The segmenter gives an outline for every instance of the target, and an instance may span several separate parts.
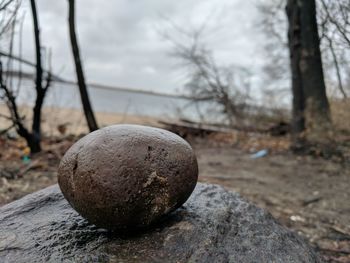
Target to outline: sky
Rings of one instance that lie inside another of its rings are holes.
[[[258,87],[261,81],[260,73],[264,58],[260,45],[262,37],[257,25],[257,11],[254,4],[254,0],[241,1],[237,0],[179,0],[175,1],[153,0],[116,0],[112,1],[102,0],[76,0],[77,24],[78,37],[87,81],[91,83],[97,83],[112,86],[155,91],[165,93],[181,93],[186,80],[177,60],[171,56],[172,44],[163,37],[164,32],[176,38],[175,29],[169,24],[173,23],[187,30],[198,27],[206,22],[206,28],[203,39],[213,52],[218,64],[223,65],[233,65],[245,67],[253,73],[253,86]],[[67,13],[67,0],[37,0],[41,32],[42,45],[52,50],[52,66],[55,73],[71,80],[75,79],[73,63],[68,36]],[[23,1],[25,16],[23,32],[23,56],[27,59],[34,61],[34,53],[32,29],[32,19],[29,7],[29,1]]]

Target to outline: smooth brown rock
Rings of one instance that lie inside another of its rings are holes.
[[[91,133],[80,140],[69,149],[61,161],[58,172],[58,182],[65,197],[78,212],[92,223],[100,227],[115,230],[138,227],[146,227],[182,205],[188,198],[196,185],[198,174],[198,170],[196,158],[192,149],[188,143],[178,136],[165,130],[150,127],[134,125],[114,125]]]

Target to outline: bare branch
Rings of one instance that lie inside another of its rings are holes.
[[[213,101],[221,108],[223,113],[226,115],[230,125],[240,125],[247,104],[246,100],[250,97],[247,94],[248,90],[247,86],[241,83],[237,83],[233,77],[233,74],[241,74],[235,66],[225,67],[218,65],[211,50],[207,48],[202,39],[202,35],[205,30],[203,26],[197,30],[191,31],[186,30],[176,25],[173,29],[177,37],[172,37],[168,34],[165,35],[167,40],[173,44],[174,49],[171,55],[180,61],[187,69],[188,81],[186,86],[195,102]]]
[[[341,72],[338,61],[337,56],[335,52],[332,39],[326,36],[326,38],[328,42],[330,51],[331,51],[332,56],[334,64],[337,77],[339,90],[340,90],[343,95],[344,98],[347,98],[347,95],[344,89],[342,82]]]
[[[8,108],[11,115],[11,119],[19,135],[27,139],[30,138],[30,134],[23,124],[23,117],[20,116],[17,106],[16,102],[16,98],[11,91],[7,87],[4,83],[3,80],[3,72],[2,63],[0,60],[0,89],[4,91],[5,93],[6,100],[6,104]]]
[[[327,19],[334,25],[343,38],[347,43],[350,47],[350,38],[348,35],[349,33],[345,26],[343,26],[336,20],[334,16],[330,14],[329,7],[326,3],[325,0],[320,0],[324,9],[327,15]],[[349,8],[350,4],[349,5],[348,7],[344,6],[340,6],[341,14],[342,12],[343,16],[343,18],[347,18],[348,15],[344,13],[343,13],[343,9],[345,9]],[[346,25],[350,22],[347,20],[345,20],[345,25]]]

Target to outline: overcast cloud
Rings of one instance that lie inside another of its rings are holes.
[[[256,12],[253,1],[225,0],[216,1],[212,0],[179,0],[175,1],[157,0],[76,0],[77,24],[80,46],[84,62],[87,80],[91,82],[121,87],[158,91],[166,93],[173,93],[180,89],[184,83],[183,75],[176,66],[176,61],[168,55],[172,46],[160,36],[159,32],[165,29],[169,24],[163,19],[165,17],[184,27],[194,27],[201,24],[210,17],[208,25],[208,36],[206,40],[219,62],[227,65],[234,64],[247,67],[258,76],[263,59],[258,43],[261,38],[256,27]],[[68,37],[67,14],[67,0],[37,0],[41,26],[41,36],[43,45],[52,49],[53,55],[52,63],[55,72],[69,79],[75,79]],[[34,61],[31,13],[28,8],[28,1],[24,1],[26,8],[26,18],[24,26],[24,57]],[[256,77],[255,82],[260,78]]]

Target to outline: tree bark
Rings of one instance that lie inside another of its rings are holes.
[[[98,126],[94,114],[90,101],[84,75],[82,63],[80,56],[80,54],[78,42],[75,29],[75,0],[68,0],[69,6],[69,16],[68,20],[69,24],[69,28],[72,52],[75,64],[76,72],[81,99],[84,112],[87,123],[90,131],[98,130]]]
[[[304,94],[299,65],[301,54],[301,47],[300,24],[300,11],[295,3],[294,5],[295,0],[288,0],[287,8],[286,10],[288,18],[289,23],[288,36],[291,67],[292,79],[292,89],[293,99],[292,104],[293,108],[292,115],[292,123],[291,127],[292,131],[292,142],[295,147],[301,145],[303,140],[301,134],[305,129],[304,108],[305,110],[304,98]]]
[[[43,88],[42,84],[43,80],[42,57],[41,51],[40,30],[38,16],[37,11],[36,4],[35,0],[30,0],[32,14],[33,18],[34,36],[35,41],[36,61],[36,77],[35,82],[36,94],[36,98],[35,105],[33,109],[32,135],[32,140],[28,143],[32,153],[36,153],[41,151],[40,140],[41,142],[41,114],[45,96],[46,94],[46,89]]]
[[[306,140],[312,143],[322,143],[330,138],[331,128],[330,108],[326,93],[323,71],[316,17],[316,9],[315,0],[288,0],[286,10],[289,23],[288,37],[291,62],[293,103],[293,123],[292,128],[293,136],[293,144],[297,147]]]

